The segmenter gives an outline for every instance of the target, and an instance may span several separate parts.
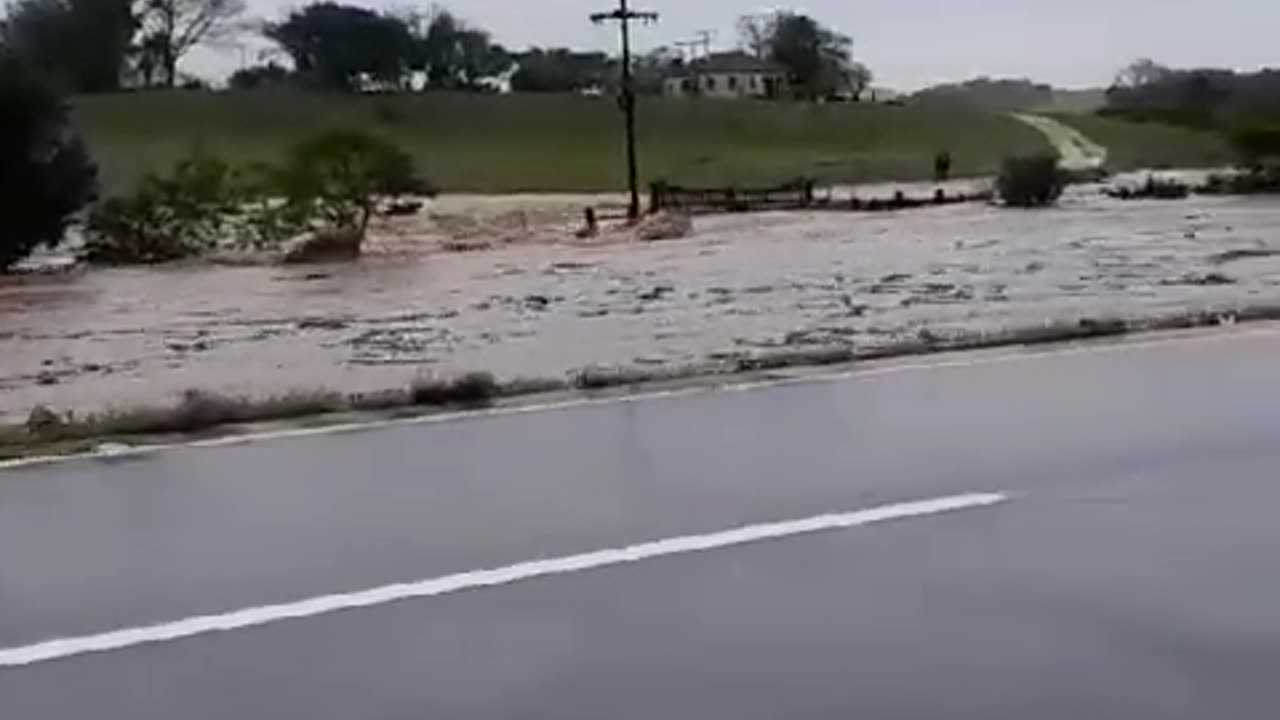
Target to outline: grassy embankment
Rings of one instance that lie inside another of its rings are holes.
[[[311,133],[335,127],[370,127],[388,135],[416,154],[425,174],[447,192],[612,191],[623,187],[620,114],[613,99],[566,96],[487,96],[436,94],[395,96],[325,96],[289,92],[235,93],[170,92],[87,97],[75,101],[75,115],[103,169],[107,190],[124,188],[147,171],[166,167],[196,142],[232,161],[271,160],[290,144]],[[828,105],[698,100],[643,99],[640,111],[642,176],[687,183],[752,184],[785,181],[804,175],[830,182],[920,179],[932,175],[934,153],[946,149],[953,154],[956,175],[993,174],[1005,155],[1041,151],[1048,145],[1036,131],[999,114],[876,105]]]
[[[1108,149],[1108,168],[1114,171],[1153,168],[1207,168],[1231,165],[1236,159],[1226,140],[1220,134],[1158,123],[1136,122],[1092,115],[1054,114],[1054,118],[1074,128],[1092,140]]]

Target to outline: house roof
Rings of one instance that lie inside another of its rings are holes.
[[[678,75],[684,76],[696,73],[779,74],[786,72],[781,66],[740,51],[714,53],[694,61],[686,66]]]

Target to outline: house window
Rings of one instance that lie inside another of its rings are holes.
[[[728,88],[731,92],[737,90],[738,86],[738,78],[735,76],[730,76],[728,79]]]
[[[759,89],[760,80],[758,76],[752,75],[749,80],[749,87],[751,91],[758,91]]]
[[[716,78],[712,77],[707,77],[705,80],[705,86],[707,91],[714,92],[716,89]]]
[[[681,87],[683,92],[687,94],[691,94],[695,92],[696,89],[693,80],[689,79],[684,79],[681,83]]]

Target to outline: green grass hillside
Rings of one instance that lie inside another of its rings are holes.
[[[1108,149],[1108,166],[1113,170],[1123,170],[1153,168],[1199,168],[1229,166],[1236,159],[1226,141],[1220,134],[1157,123],[1136,122],[1093,115],[1057,114],[1054,118],[1072,127]]]
[[[100,162],[108,189],[126,187],[147,171],[165,167],[195,143],[235,161],[271,160],[290,144],[313,132],[336,127],[365,127],[384,133],[410,149],[420,160],[425,175],[446,190],[483,192],[619,190],[625,183],[622,165],[621,116],[613,99],[569,96],[489,96],[438,94],[358,97],[267,91],[238,93],[164,92],[85,97],[74,101],[75,116]],[[956,175],[992,174],[1005,155],[1046,150],[1047,144],[1037,132],[1010,118],[987,113],[876,105],[815,105],[733,101],[644,99],[639,113],[643,178],[692,183],[766,183],[806,175],[834,182],[924,178],[931,174],[935,152],[946,149],[953,155]]]

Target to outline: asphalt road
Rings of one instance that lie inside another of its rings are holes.
[[[7,720],[387,720],[439,718],[672,719],[836,718],[1133,719],[1274,719],[1280,711],[1280,361],[1280,334],[1238,334],[1152,344],[892,367],[843,379],[594,405],[214,448],[176,448],[138,459],[78,461],[0,472],[0,718]],[[254,614],[266,606],[647,542],[977,492],[1005,494],[999,504],[655,557],[346,610],[271,622]],[[165,640],[146,628],[243,610],[244,627]],[[22,653],[54,638],[70,639],[43,660]],[[114,635],[119,646],[93,653],[85,638],[138,629]]]

